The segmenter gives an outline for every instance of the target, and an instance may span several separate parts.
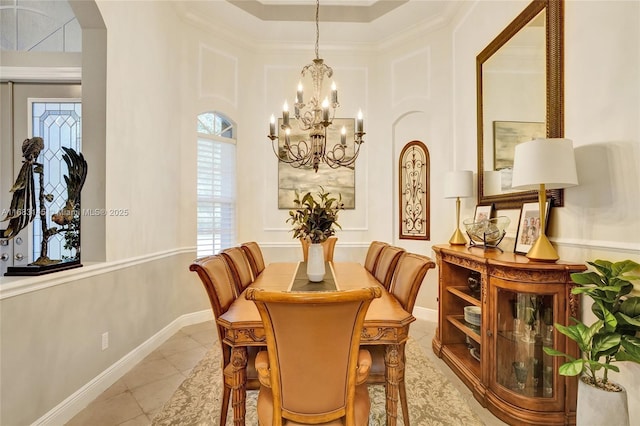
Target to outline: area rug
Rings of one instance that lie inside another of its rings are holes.
[[[411,424],[418,426],[460,426],[483,425],[483,423],[471,409],[458,391],[434,366],[416,342],[409,338],[406,348],[407,365],[406,370],[406,385]],[[217,425],[219,417],[222,379],[220,369],[220,349],[216,346],[208,352],[153,419],[152,424],[156,426],[179,425]],[[369,390],[371,399],[370,426],[381,426],[386,424],[384,385],[370,385]],[[246,414],[246,426],[257,426],[256,405],[257,391],[247,391]],[[403,424],[400,404],[398,404],[398,425]],[[227,419],[227,425],[233,425],[231,407]]]

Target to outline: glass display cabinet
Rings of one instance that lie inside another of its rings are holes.
[[[553,358],[545,354],[542,350],[543,346],[554,347],[554,306],[557,305],[554,295],[544,295],[516,292],[498,287],[496,303],[497,309],[496,344],[495,350],[496,356],[496,384],[509,390],[527,396],[553,398]]]
[[[439,298],[438,327],[433,342],[433,351],[445,361],[472,391],[476,399],[498,417],[509,424],[531,424],[566,425],[575,424],[575,411],[577,382],[575,377],[560,376],[557,370],[563,359],[546,355],[542,347],[547,346],[578,356],[578,350],[574,343],[556,330],[553,323],[568,324],[571,317],[579,318],[579,299],[570,293],[572,283],[569,274],[587,269],[583,264],[531,262],[524,256],[476,247],[442,245],[434,246],[439,272]]]

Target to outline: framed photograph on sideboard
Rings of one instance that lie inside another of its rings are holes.
[[[539,206],[539,202],[534,202],[530,203],[524,203],[521,210],[516,238],[514,253],[525,254],[529,251],[540,234],[540,223],[541,225]],[[551,201],[547,201],[544,214],[545,214],[545,232],[548,227],[550,210],[551,206]]]
[[[491,205],[477,205],[475,209],[474,218],[474,222],[478,222],[484,220],[490,219],[492,217],[493,209],[493,204],[489,204]]]

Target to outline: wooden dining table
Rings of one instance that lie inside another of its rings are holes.
[[[397,422],[398,386],[400,375],[404,370],[404,355],[400,347],[408,338],[409,326],[415,319],[411,313],[405,311],[396,298],[382,287],[378,280],[360,264],[355,262],[327,262],[327,270],[324,281],[320,283],[309,283],[304,276],[304,262],[292,263],[270,263],[249,287],[275,291],[336,291],[367,287],[379,287],[383,288],[382,297],[373,300],[367,312],[361,336],[361,345],[385,345],[385,361],[386,425],[395,426]],[[243,292],[232,304],[226,312],[216,320],[225,330],[223,342],[231,347],[231,359],[227,370],[231,369],[232,381],[232,401],[234,426],[245,425],[247,346],[266,346],[265,334],[260,315],[254,303],[246,299]]]

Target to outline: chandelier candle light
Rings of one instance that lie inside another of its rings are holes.
[[[302,132],[308,132],[308,138],[293,142],[290,137],[292,125],[288,104],[285,100],[283,108],[281,128],[284,132],[284,144],[278,147],[276,131],[276,118],[271,114],[269,138],[272,142],[272,147],[279,160],[296,168],[305,168],[312,167],[317,173],[320,162],[323,162],[332,168],[353,166],[357,158],[364,137],[362,112],[359,111],[356,119],[354,137],[354,151],[352,155],[347,155],[346,128],[342,127],[340,135],[340,142],[335,144],[331,149],[327,148],[327,128],[333,124],[336,110],[339,106],[337,88],[334,81],[331,86],[330,97],[326,96],[321,103],[320,100],[324,78],[331,78],[333,74],[332,68],[324,64],[324,60],[319,57],[319,0],[317,0],[315,19],[316,27],[315,58],[312,63],[305,66],[300,73],[302,77],[311,75],[313,86],[313,93],[307,104],[304,100],[304,89],[301,82],[298,83],[294,107],[295,124]]]

